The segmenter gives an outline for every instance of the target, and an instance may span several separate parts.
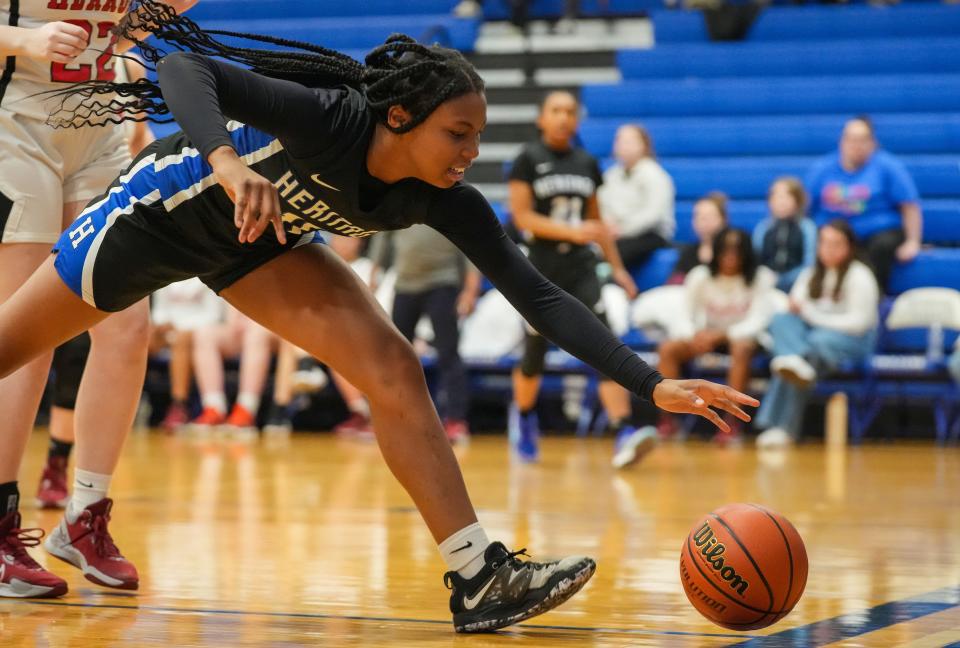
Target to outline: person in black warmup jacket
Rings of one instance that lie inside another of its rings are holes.
[[[541,276],[506,236],[483,196],[461,180],[477,152],[486,117],[483,81],[460,53],[396,35],[366,56],[366,65],[319,46],[254,35],[246,37],[298,49],[294,52],[227,47],[154,0],[143,0],[139,11],[149,19],[120,24],[123,34],[141,26],[185,51],[165,56],[147,43],[139,43],[146,59],[157,64],[160,84],[87,84],[68,91],[102,99],[103,113],[173,115],[184,130],[148,146],[102,196],[94,200],[63,235],[52,256],[0,310],[0,376],[169,283],[197,275],[242,312],[340,372],[368,396],[376,436],[386,462],[416,504],[449,567],[443,581],[451,590],[450,607],[457,632],[489,631],[550,610],[577,592],[596,570],[593,559],[575,556],[548,563],[524,561],[497,542],[490,542],[477,520],[457,463],[431,401],[418,358],[350,268],[320,242],[320,230],[358,237],[424,222],[451,239],[531,323],[545,335],[640,396],[669,411],[697,413],[723,426],[714,406],[749,420],[739,406],[758,402],[725,386],[699,381],[667,381],[612,335],[586,307]],[[69,111],[51,116],[53,124],[74,125],[85,118]],[[131,109],[112,98],[113,90],[136,98]],[[250,67],[246,69],[195,52],[218,55]]]

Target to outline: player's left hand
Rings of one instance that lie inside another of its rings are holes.
[[[612,276],[613,280],[624,289],[631,300],[637,297],[639,291],[630,273],[624,268],[614,269]]]
[[[755,407],[759,405],[759,401],[730,387],[698,379],[684,380],[665,379],[656,386],[653,393],[653,401],[656,406],[669,412],[696,414],[705,418],[725,432],[729,432],[729,427],[712,407],[728,412],[745,422],[750,421],[751,417],[738,406],[745,405]]]

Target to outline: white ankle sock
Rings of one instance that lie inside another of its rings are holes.
[[[77,468],[75,471],[73,492],[67,508],[67,519],[73,524],[86,507],[99,501],[106,497],[112,475],[99,474]]]
[[[259,408],[261,399],[260,395],[250,392],[239,392],[236,403],[244,407],[247,411],[255,416],[257,415]]]
[[[216,392],[202,395],[201,401],[204,408],[213,408],[221,414],[226,414],[227,404],[225,392]]]
[[[449,570],[458,572],[461,576],[468,579],[473,577],[481,570],[485,563],[484,554],[490,543],[484,530],[479,523],[473,523],[450,536],[439,545],[440,552]]]

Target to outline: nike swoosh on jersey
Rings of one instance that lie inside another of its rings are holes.
[[[329,184],[325,182],[319,178],[318,174],[315,174],[310,177],[315,183],[326,188],[336,191],[341,191],[340,189]]]
[[[545,173],[549,171],[553,168],[553,162],[544,162],[536,165],[535,168],[536,172],[541,173]]]
[[[467,596],[464,597],[464,607],[468,610],[473,610],[483,597],[496,578],[495,574],[490,577],[490,578],[485,585],[483,585],[473,597]]]

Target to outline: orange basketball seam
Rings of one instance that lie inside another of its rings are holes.
[[[786,596],[782,607],[786,607],[790,599],[790,595],[792,592],[794,576],[794,572],[793,553],[788,539],[781,526],[774,516],[766,509],[760,506],[748,502],[748,505],[760,511],[770,519],[777,528],[785,544],[788,553],[789,569],[789,582]]]
[[[730,526],[724,520],[714,513],[708,514],[721,523],[741,549],[756,571],[761,580],[764,585],[769,597],[770,602],[768,608],[768,613],[773,611],[775,602],[773,592],[766,578],[749,551]]]

